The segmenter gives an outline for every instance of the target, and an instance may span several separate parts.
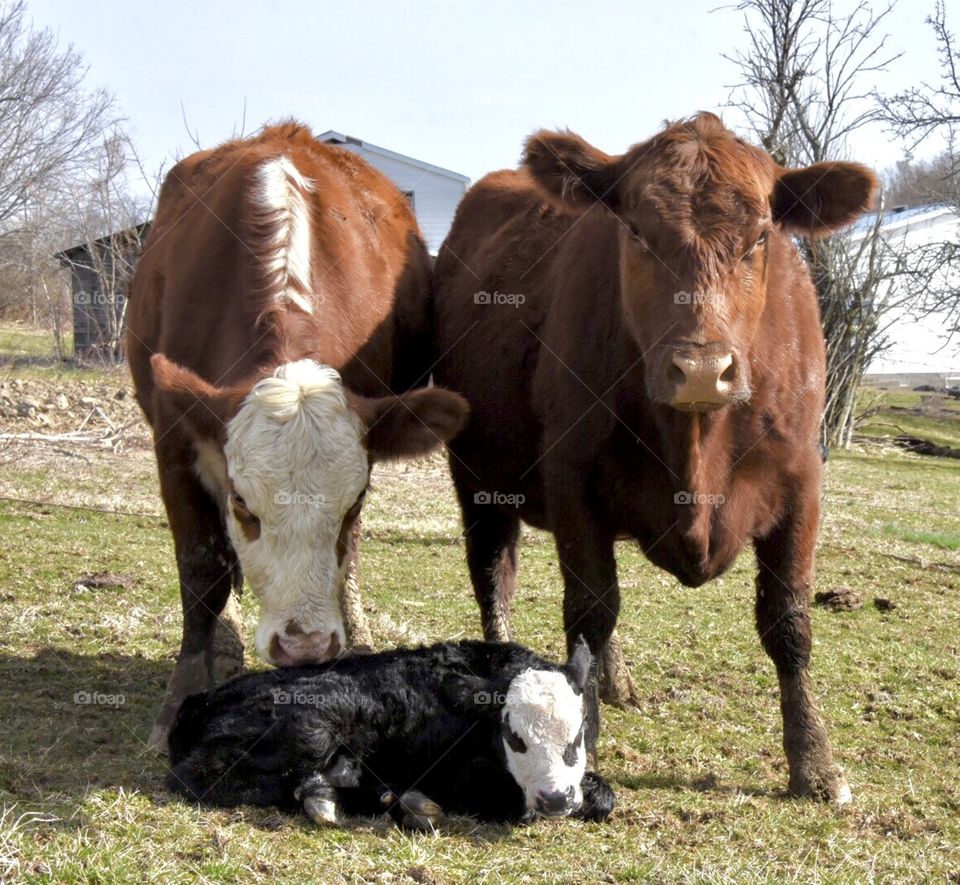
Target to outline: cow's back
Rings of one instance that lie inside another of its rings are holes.
[[[318,142],[306,128],[292,123],[266,129],[260,135],[192,155],[173,167],[162,186],[155,220],[138,265],[128,310],[128,353],[142,406],[151,417],[150,354],[160,352],[211,382],[230,385],[249,377],[262,366],[308,356],[341,370],[348,385],[362,393],[383,394],[399,371],[395,361],[398,324],[413,337],[427,335],[429,260],[408,201],[390,181],[351,152]],[[293,197],[292,215],[302,206],[300,222],[309,228],[309,244],[298,244],[290,230],[275,226],[275,206],[285,198],[277,189],[286,185]],[[283,261],[298,250],[308,256],[309,291],[286,293]],[[411,386],[412,370],[405,373],[400,386]]]

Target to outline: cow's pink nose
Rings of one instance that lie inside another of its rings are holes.
[[[716,408],[726,404],[737,396],[741,383],[738,360],[730,348],[722,345],[708,345],[703,347],[678,348],[672,355],[669,374],[675,388],[670,405],[681,408],[694,409]]]
[[[292,636],[289,623],[284,634],[274,634],[269,647],[270,658],[278,666],[292,666],[323,662],[335,658],[342,650],[339,636],[337,632],[318,631],[306,633],[295,626]]]

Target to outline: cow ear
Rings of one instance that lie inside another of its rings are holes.
[[[861,164],[842,162],[822,162],[800,169],[784,170],[777,180],[771,200],[772,218],[788,229],[813,236],[823,235],[849,224],[870,207],[879,181],[872,171]]]
[[[577,640],[565,668],[573,685],[582,692],[584,691],[590,675],[593,658],[587,643],[581,633]]]
[[[385,460],[422,456],[454,438],[465,425],[469,412],[467,402],[460,395],[442,388],[429,388],[414,391],[398,396],[369,399],[350,394],[350,401],[368,428],[365,439],[368,451],[374,460]]]
[[[556,203],[565,208],[584,211],[599,202],[616,211],[619,204],[615,187],[618,177],[618,159],[599,150],[574,133],[542,130],[527,138],[522,162],[538,185]]]
[[[244,388],[221,388],[210,384],[190,370],[171,361],[162,354],[154,354],[150,361],[156,389],[178,420],[182,419],[190,431],[199,438],[213,440],[224,446],[226,439],[226,426],[238,411],[248,391]]]

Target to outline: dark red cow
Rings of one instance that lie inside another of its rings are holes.
[[[693,587],[724,573],[747,542],[753,545],[758,562],[756,619],[762,643],[778,669],[791,793],[844,802],[850,791],[834,760],[808,675],[811,639],[808,609],[818,525],[822,466],[817,444],[824,398],[824,346],[813,284],[790,236],[824,234],[853,221],[870,203],[877,180],[869,170],[853,163],[824,163],[800,169],[781,168],[767,154],[736,137],[711,113],[673,124],[620,156],[608,156],[572,133],[540,132],[528,139],[522,169],[489,174],[466,194],[434,272],[436,380],[465,395],[472,407],[468,427],[450,446],[450,461],[464,520],[468,563],[487,639],[507,639],[520,520],[554,532],[564,581],[564,622],[570,645],[581,631],[610,674],[617,660],[609,644],[620,607],[614,540],[635,537],[650,560]]]

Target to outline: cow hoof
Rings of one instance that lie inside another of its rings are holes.
[[[338,815],[335,801],[317,796],[308,796],[303,802],[303,807],[306,814],[315,824],[323,826],[330,826],[338,824]]]
[[[842,806],[851,803],[853,799],[852,792],[843,773],[839,768],[834,766],[827,774],[823,775],[811,772],[804,776],[791,777],[789,791],[792,796],[800,798],[808,798],[818,801],[831,803],[838,806]]]
[[[169,727],[155,723],[146,742],[147,749],[152,753],[162,757],[168,756],[168,743]]]
[[[402,794],[399,799],[399,803],[404,813],[401,822],[402,826],[407,829],[426,831],[433,831],[443,819],[444,813],[439,805],[418,791],[409,791]]]

